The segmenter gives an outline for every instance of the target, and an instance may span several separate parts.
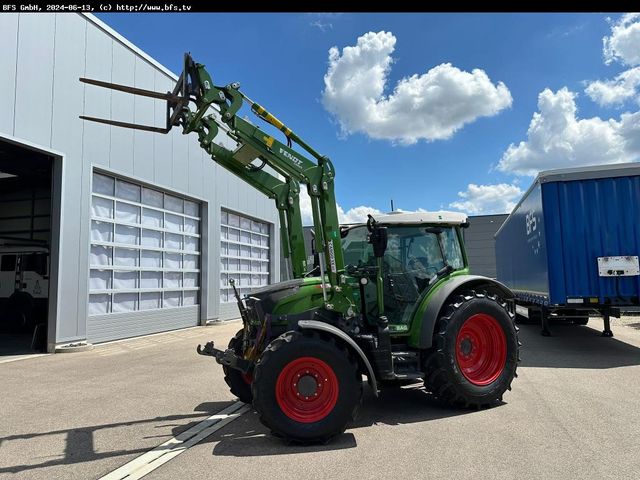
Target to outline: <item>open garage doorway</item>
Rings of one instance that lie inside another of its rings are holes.
[[[49,324],[50,283],[52,263],[52,188],[55,157],[13,142],[0,139],[0,359],[7,356],[42,352],[46,352],[48,337],[53,330]]]

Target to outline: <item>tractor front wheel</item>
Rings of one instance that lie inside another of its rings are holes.
[[[291,331],[283,334],[271,342],[263,353],[254,370],[254,380],[252,384],[253,404],[262,423],[276,435],[290,441],[301,443],[325,442],[342,433],[353,419],[361,402],[362,392],[362,381],[355,359],[345,347],[338,344],[334,338],[313,332],[301,332]]]
[[[250,405],[252,402],[252,394],[251,390],[252,374],[245,374],[237,370],[224,366],[223,367],[225,381],[230,388],[231,393],[237,396],[239,400]],[[236,335],[229,341],[228,348],[233,350],[237,356],[242,356],[243,352],[242,346],[243,336],[243,328],[236,333]]]
[[[501,400],[504,392],[509,389],[512,381],[516,375],[519,345],[516,327],[505,303],[496,297],[474,292],[470,292],[458,297],[446,307],[436,326],[434,337],[434,346],[427,358],[425,368],[425,386],[444,402],[457,406],[472,408],[487,407]]]

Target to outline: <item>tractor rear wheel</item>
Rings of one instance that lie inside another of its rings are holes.
[[[269,344],[256,364],[252,386],[253,405],[259,415],[260,421],[276,435],[290,441],[301,443],[327,442],[344,431],[348,423],[354,419],[362,398],[362,381],[356,361],[345,347],[338,344],[334,338],[314,332],[303,332],[291,331],[283,334]]]
[[[224,366],[223,367],[225,381],[230,388],[231,393],[237,396],[239,400],[245,403],[252,404],[252,399],[251,386],[252,378],[252,374],[244,374],[237,370]],[[233,350],[235,354],[241,356],[243,353],[242,349],[243,333],[243,328],[236,333],[236,335],[229,341],[228,348]]]
[[[494,296],[472,292],[468,292],[458,297],[446,307],[436,326],[434,337],[434,346],[425,363],[425,386],[443,401],[451,405],[469,408],[481,408],[490,406],[501,400],[503,394],[510,386],[516,374],[519,346],[517,335],[517,329],[504,301]]]

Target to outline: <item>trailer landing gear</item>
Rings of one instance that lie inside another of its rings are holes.
[[[548,313],[546,309],[542,308],[538,309],[535,313],[540,316],[541,326],[541,335],[547,337],[553,336],[549,328],[549,324]]]
[[[614,336],[610,326],[610,311],[608,310],[603,311],[604,329],[601,335],[602,337],[606,337],[610,338]]]

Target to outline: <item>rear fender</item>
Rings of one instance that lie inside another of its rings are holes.
[[[511,290],[503,284],[493,279],[487,277],[472,275],[459,275],[450,277],[449,280],[441,284],[433,295],[427,297],[425,301],[427,302],[426,309],[422,308],[418,308],[418,314],[414,320],[420,322],[420,326],[419,333],[416,338],[411,338],[409,343],[413,346],[420,349],[429,349],[432,345],[434,332],[436,323],[441,314],[442,309],[447,305],[450,298],[454,295],[466,290],[485,291],[490,294],[494,294],[506,300],[512,300],[515,296]],[[421,310],[425,313],[420,314]]]

